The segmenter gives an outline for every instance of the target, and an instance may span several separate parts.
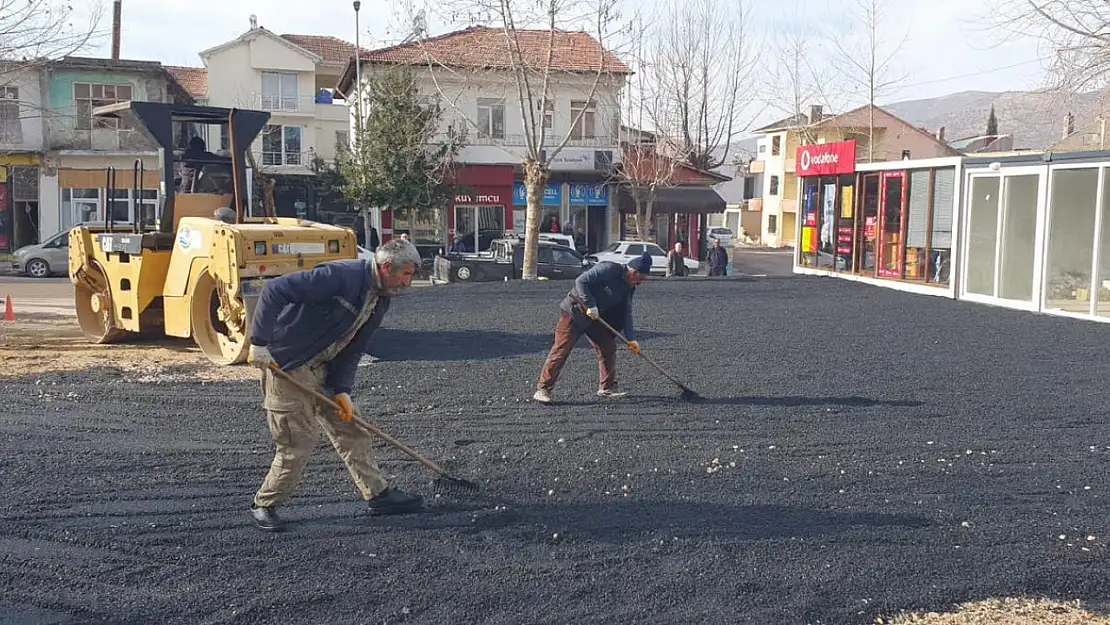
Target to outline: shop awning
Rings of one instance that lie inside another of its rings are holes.
[[[665,187],[657,190],[652,213],[657,214],[699,214],[722,213],[726,210],[726,202],[714,189],[706,187]],[[635,202],[627,190],[622,188],[618,194],[619,209],[621,213],[630,214],[635,214],[636,210]]]

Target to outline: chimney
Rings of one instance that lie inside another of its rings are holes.
[[[944,143],[945,141],[945,134],[946,130],[945,126],[941,126],[938,131],[936,137],[939,142]]]
[[[814,124],[822,120],[822,105],[811,105],[809,115],[809,123]]]
[[[1069,111],[1065,117],[1065,124],[1063,137],[1066,138],[1074,133],[1074,117],[1073,113]]]
[[[114,60],[120,60],[121,26],[122,0],[114,0],[113,7],[112,47],[111,58]]]

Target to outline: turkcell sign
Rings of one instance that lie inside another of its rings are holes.
[[[803,177],[814,176],[851,174],[855,172],[856,158],[856,140],[800,146],[797,151],[796,164],[796,174]]]

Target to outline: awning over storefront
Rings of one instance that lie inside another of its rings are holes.
[[[726,208],[726,202],[715,190],[705,187],[665,187],[657,190],[652,212],[656,214],[700,214],[723,213]],[[635,201],[626,189],[622,188],[619,193],[619,209],[621,213],[630,214],[635,214],[636,210]]]

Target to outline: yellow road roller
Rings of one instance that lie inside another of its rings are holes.
[[[356,238],[352,230],[293,218],[249,217],[245,160],[247,150],[269,120],[269,112],[153,102],[130,101],[95,108],[92,115],[126,119],[158,145],[160,175],[157,210],[145,210],[141,203],[132,205],[127,223],[114,223],[110,207],[102,224],[74,226],[69,235],[69,278],[75,286],[75,306],[82,333],[92,343],[105,344],[143,337],[191,337],[210,361],[223,366],[244,362],[249,348],[248,335],[254,307],[266,279],[310,268],[323,262],[357,257]],[[220,126],[230,139],[229,157],[191,148],[175,161],[174,136],[201,126]],[[142,164],[136,161],[131,202],[141,202]],[[104,174],[109,196],[114,198],[116,171],[109,167]]]

